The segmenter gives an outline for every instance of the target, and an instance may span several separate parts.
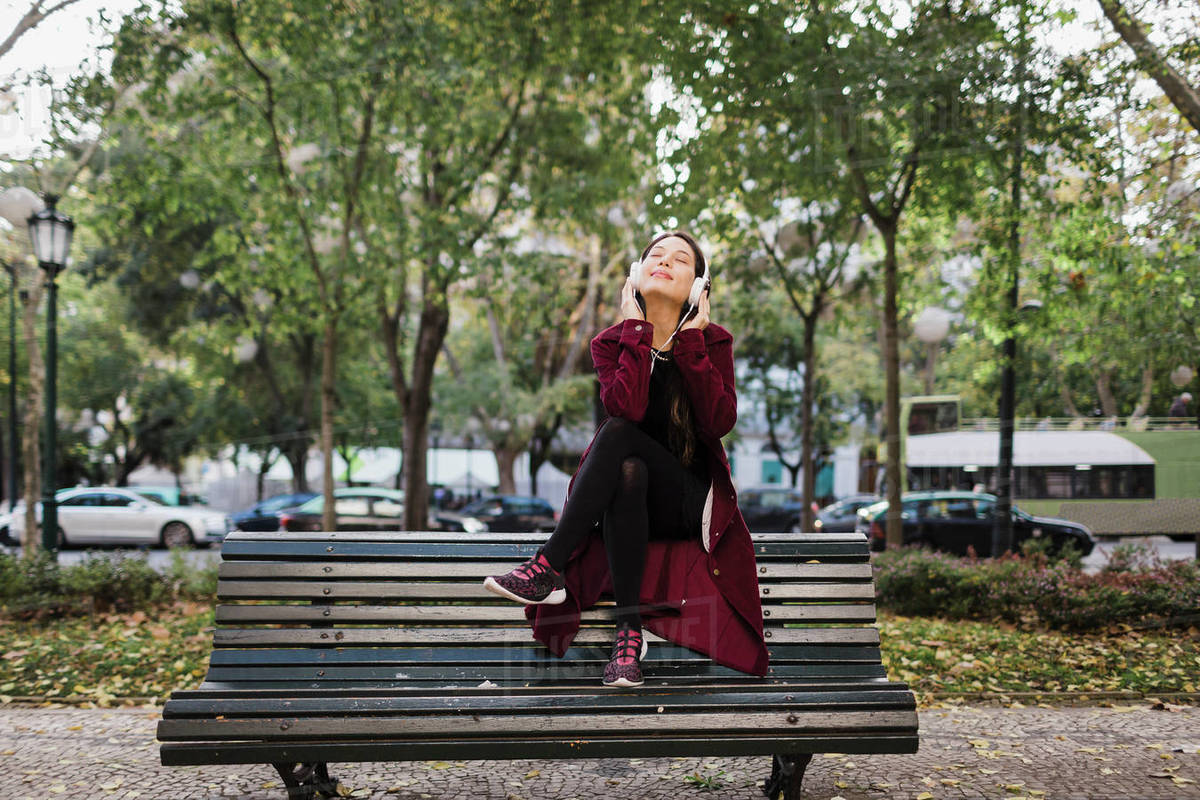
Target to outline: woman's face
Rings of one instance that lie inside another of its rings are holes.
[[[638,290],[648,299],[655,296],[666,299],[680,306],[687,300],[695,275],[695,256],[690,245],[683,238],[672,236],[656,242],[642,261],[642,273]]]

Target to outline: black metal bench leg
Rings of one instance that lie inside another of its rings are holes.
[[[805,771],[812,758],[812,754],[787,754],[785,755],[776,755],[773,760],[772,773],[763,790],[764,794],[771,800],[779,800],[782,792],[782,800],[801,800],[801,785]]]
[[[330,779],[327,764],[323,762],[313,762],[309,763],[277,763],[273,764],[287,788],[289,800],[316,800],[316,798],[337,798],[337,779]]]

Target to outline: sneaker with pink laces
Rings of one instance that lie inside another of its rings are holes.
[[[604,671],[603,686],[622,688],[633,688],[643,685],[644,679],[640,664],[645,657],[649,646],[640,629],[631,627],[627,624],[623,624],[618,628],[610,660]]]
[[[563,576],[552,568],[540,551],[536,556],[510,572],[503,575],[487,577],[484,582],[485,588],[504,597],[525,604],[561,604],[566,600],[565,580]]]

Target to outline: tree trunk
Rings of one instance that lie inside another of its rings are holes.
[[[815,494],[814,421],[814,408],[817,393],[816,372],[815,336],[818,318],[823,303],[818,297],[814,302],[811,315],[804,317],[804,375],[803,400],[801,418],[801,460],[803,477],[801,523],[802,530],[806,532],[814,530],[814,516],[812,508]]]
[[[1111,388],[1112,374],[1112,369],[1104,369],[1099,372],[1095,382],[1102,412],[1105,417],[1113,417],[1117,415],[1118,411],[1117,402]]]
[[[514,465],[518,452],[514,449],[497,445],[493,450],[496,459],[499,477],[499,494],[516,494]]]
[[[1115,30],[1137,55],[1141,66],[1159,86],[1174,106],[1196,131],[1200,133],[1200,95],[1166,59],[1149,39],[1139,22],[1123,6],[1120,0],[1099,0],[1099,4]]]
[[[531,484],[530,494],[536,496],[538,491],[538,483],[537,474],[541,467],[548,459],[551,443],[562,423],[563,415],[558,413],[551,424],[545,428],[540,426],[536,428],[529,447],[529,472]]]
[[[1137,405],[1130,416],[1135,418],[1142,417],[1147,414],[1152,398],[1154,375],[1154,369],[1150,366],[1145,366],[1142,372],[1142,384]]]
[[[293,491],[297,493],[306,493],[310,492],[307,476],[307,467],[309,444],[307,437],[289,442],[285,445],[284,455],[292,470],[293,475],[292,484]]]
[[[884,331],[885,353],[885,421],[887,433],[886,472],[888,508],[887,514],[886,541],[888,549],[901,547],[903,543],[901,496],[903,463],[901,449],[902,433],[900,429],[900,375],[899,364],[897,294],[898,288],[898,268],[896,248],[897,231],[894,221],[880,230],[885,242],[885,262]]]
[[[22,316],[23,342],[27,356],[29,376],[29,385],[26,393],[22,437],[22,458],[24,465],[24,487],[25,515],[23,551],[26,556],[32,556],[40,546],[40,539],[36,508],[41,499],[40,439],[39,435],[43,425],[43,397],[44,365],[36,333],[37,311],[43,292],[42,284],[35,279],[25,300]]]
[[[265,478],[273,463],[263,459],[257,472],[256,477],[256,503],[261,503],[263,499],[265,484]]]
[[[412,379],[408,389],[404,425],[405,529],[415,531],[427,528],[428,488],[426,473],[428,416],[430,408],[434,367],[448,329],[449,311],[444,301],[427,294],[421,312],[412,366]]]
[[[796,489],[797,483],[800,479],[802,467],[802,461],[799,461],[794,464],[789,464],[781,460],[781,462],[788,471],[789,477],[789,486]]]
[[[1073,416],[1077,420],[1083,415],[1079,413],[1079,409],[1075,407],[1075,400],[1070,394],[1070,388],[1067,384],[1067,374],[1062,367],[1062,363],[1058,356],[1058,351],[1050,347],[1050,359],[1055,365],[1054,370],[1055,378],[1058,382],[1058,397],[1062,398],[1062,410],[1067,412],[1067,416]]]
[[[322,520],[322,530],[329,531],[336,531],[336,511],[334,502],[333,443],[333,419],[336,400],[336,360],[337,326],[335,321],[329,319],[325,326],[323,342],[321,390],[321,415],[320,438],[323,463],[322,486],[324,501]]]

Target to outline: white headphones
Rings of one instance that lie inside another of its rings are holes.
[[[705,276],[695,277],[691,286],[687,302],[690,307],[688,313],[683,315],[675,329],[664,344],[663,349],[677,335],[683,324],[693,311],[697,308],[704,291],[712,286],[709,276],[711,272],[711,264],[705,271]],[[641,260],[634,260],[630,266],[629,277],[633,282],[635,293],[638,292],[638,288],[643,268]],[[650,368],[652,373],[658,357],[654,355],[653,347]]]
[[[711,282],[709,277],[711,266],[706,269],[705,275],[694,278],[689,294],[687,302],[692,309],[696,308],[704,291],[710,288]],[[630,266],[629,277],[633,281],[635,293],[638,289],[643,268],[641,260],[634,260]]]

